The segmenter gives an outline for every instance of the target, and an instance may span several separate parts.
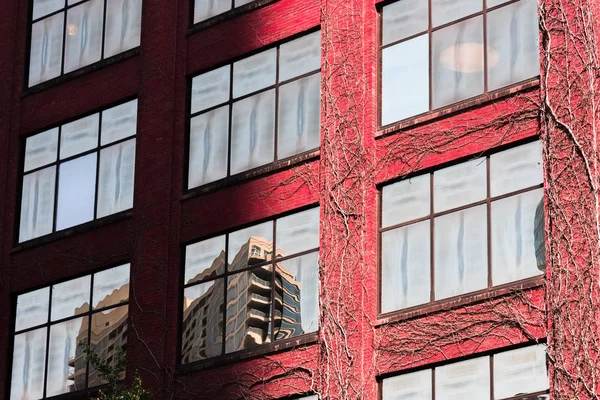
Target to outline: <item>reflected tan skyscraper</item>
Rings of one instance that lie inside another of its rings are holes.
[[[292,274],[276,262],[274,277],[272,263],[229,275],[227,279],[226,295],[227,299],[223,301],[225,279],[217,279],[198,297],[194,299],[184,296],[182,359],[184,363],[216,356],[222,354],[223,327],[226,329],[225,342],[225,352],[229,353],[271,342],[272,329],[275,340],[283,339],[303,333],[301,322],[301,283],[295,280]],[[229,266],[229,271],[236,271],[273,260],[273,245],[271,241],[253,235],[238,251]],[[217,270],[223,268],[225,261],[225,255],[223,251],[208,269],[191,280],[198,281],[217,274]],[[284,251],[278,248],[276,257],[285,257]],[[226,303],[226,323],[223,324],[223,308]],[[274,320],[274,327],[270,326]],[[273,320],[270,313],[274,314]]]

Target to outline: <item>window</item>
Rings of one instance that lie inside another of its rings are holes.
[[[101,357],[106,360],[113,358],[118,348],[124,346],[126,342],[129,292],[129,263],[117,267],[22,294],[17,297],[10,399],[39,399],[77,391],[105,383],[87,361],[84,352],[85,347],[89,345]]]
[[[545,257],[538,247],[545,245],[538,237],[543,231],[543,199],[541,155],[540,142],[536,141],[405,180],[383,187],[381,194],[381,312],[386,313],[495,286],[538,275],[545,267]]]
[[[30,87],[139,46],[140,40],[142,0],[33,0],[29,68],[29,87]]]
[[[320,32],[315,32],[292,41],[197,76],[192,79],[188,188],[196,187],[286,158],[318,148],[320,139]]]
[[[255,0],[195,0],[194,7],[194,23],[198,23],[204,21],[233,9],[255,2]]]
[[[539,400],[548,399],[548,382],[545,349],[545,345],[535,345],[514,350],[506,351],[489,356],[481,357],[384,379],[382,383],[382,400],[401,399],[440,400],[481,399],[499,400],[504,399]]]
[[[382,8],[382,36],[381,57],[382,63],[381,124],[385,125],[452,104],[491,91],[532,78],[539,75],[539,66],[537,4],[536,0],[520,0],[516,2],[507,2],[503,0],[468,0],[459,2],[446,0],[401,0]]]
[[[19,233],[19,242],[22,242],[116,213],[131,208],[133,203],[134,174],[137,113],[137,99],[31,136],[26,139],[22,186],[22,192]]]
[[[182,338],[181,353],[181,363],[187,363],[236,352],[314,332],[318,330],[318,283],[319,207],[304,211],[205,240],[186,246],[183,297],[182,332],[195,325],[191,335]],[[276,249],[276,258],[255,256],[249,253],[255,246],[270,251]]]

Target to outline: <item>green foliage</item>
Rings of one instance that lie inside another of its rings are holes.
[[[114,360],[108,361],[104,359],[90,346],[86,344],[84,351],[86,357],[90,364],[108,384],[106,391],[102,390],[99,391],[98,397],[89,400],[150,400],[152,397],[150,391],[144,389],[138,372],[136,370],[131,387],[126,387],[122,382],[126,366],[125,354],[121,346],[116,347]]]

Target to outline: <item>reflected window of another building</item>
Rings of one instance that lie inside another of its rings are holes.
[[[193,77],[191,85],[191,111],[189,127],[189,142],[188,189],[200,186],[281,160],[317,149],[320,143],[320,75],[321,41],[320,32],[314,32],[235,62]]]
[[[142,0],[33,0],[31,31],[28,87],[33,86],[134,48],[140,46],[141,18]]]
[[[542,173],[540,141],[536,141],[397,182],[383,187],[381,193],[382,214],[380,230],[381,246],[381,313],[387,313],[457,296],[539,275],[545,268]]]
[[[544,400],[549,399],[548,390],[549,386],[547,371],[545,345],[534,345],[513,350],[505,351],[488,356],[475,358],[464,361],[456,362],[437,367],[383,379],[381,387],[383,400],[402,399],[425,400],[495,399]]]
[[[23,242],[132,208],[133,202],[137,116],[137,99],[76,120],[26,138],[23,172],[19,233],[19,242]]]
[[[521,0],[514,2],[503,0],[487,1],[485,9],[483,0],[465,0],[460,2],[444,0],[401,0],[382,7],[382,41],[380,49],[382,62],[381,95],[381,125],[385,125],[440,108],[539,76],[538,21],[536,0]]]
[[[129,293],[129,278],[130,264],[120,266],[23,294],[17,297],[10,399],[39,399],[82,390],[106,383],[98,374],[85,358],[84,349],[89,345],[103,360],[115,360],[117,350],[126,348]]]
[[[318,306],[319,279],[318,272],[319,224],[319,208],[317,207],[232,232],[186,246],[181,333],[182,341],[180,352],[182,364],[198,361],[316,332],[318,328],[319,311]]]

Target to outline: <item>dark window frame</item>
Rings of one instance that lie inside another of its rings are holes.
[[[48,376],[48,371],[50,328],[61,323],[81,318],[88,317],[88,327],[87,340],[89,345],[91,326],[91,319],[93,315],[125,306],[130,307],[131,291],[130,287],[127,301],[100,308],[93,308],[93,294],[94,276],[99,273],[128,264],[130,264],[129,285],[131,285],[131,270],[132,266],[130,260],[122,259],[122,260],[91,270],[81,274],[77,274],[65,279],[61,279],[48,284],[40,285],[28,289],[15,292],[11,294],[11,304],[9,345],[5,378],[6,383],[4,393],[6,399],[11,399],[12,373],[13,358],[15,339],[17,335],[40,329],[46,329],[46,342],[45,347],[43,397],[40,399],[72,400],[87,398],[97,395],[99,391],[108,388],[107,383],[91,387],[88,382],[90,366],[86,359],[86,375],[85,388],[74,392],[69,392],[53,396],[46,396]],[[51,319],[53,286],[90,275],[90,303],[88,311],[53,321]],[[17,303],[18,296],[46,288],[49,288],[48,318],[44,323],[15,332]],[[130,311],[128,308],[128,315],[125,324],[129,325]]]
[[[539,75],[493,90],[488,90],[488,52],[484,50],[484,67],[483,72],[484,80],[483,93],[437,108],[433,108],[433,93],[432,34],[437,31],[463,22],[467,20],[481,16],[483,27],[483,43],[487,45],[487,13],[509,6],[523,0],[510,0],[492,7],[487,7],[486,0],[482,0],[482,10],[435,27],[432,23],[432,0],[428,0],[428,24],[427,29],[383,45],[383,8],[402,0],[384,1],[377,5],[377,23],[378,29],[377,62],[378,67],[377,82],[377,121],[378,135],[386,135],[396,130],[440,116],[445,115],[505,96],[515,91],[525,90],[533,86],[539,85]],[[429,91],[428,98],[429,104],[428,111],[382,125],[383,81],[383,50],[424,35],[428,35],[428,77]]]
[[[17,250],[34,246],[51,241],[58,237],[68,236],[72,231],[86,231],[88,226],[95,226],[102,225],[108,222],[120,220],[131,215],[133,207],[116,213],[97,218],[99,184],[100,152],[104,149],[115,146],[133,139],[136,140],[136,151],[137,149],[137,128],[134,135],[119,139],[101,146],[102,112],[138,99],[138,96],[133,96],[94,110],[66,120],[58,124],[53,124],[34,131],[20,138],[20,154],[19,171],[15,209],[13,248]],[[94,191],[94,216],[92,220],[56,231],[56,223],[58,204],[59,166],[64,163],[93,153],[97,153],[96,164],[96,178]],[[23,183],[25,176],[53,166],[56,167],[55,179],[52,232],[20,242],[19,241],[21,219],[23,188]],[[60,140],[63,126],[75,121],[94,115],[99,113],[98,144],[93,149],[87,150],[61,160],[60,155]],[[54,128],[58,128],[56,161],[24,172],[27,139]],[[139,125],[139,105],[136,111],[136,125]]]
[[[489,357],[490,371],[490,400],[494,400],[494,377],[493,362],[494,356],[503,353],[543,344],[547,344],[547,339],[543,338],[536,341],[529,341],[509,346],[450,359],[400,371],[387,373],[377,377],[378,392],[377,397],[378,400],[383,400],[383,380],[394,377],[427,370],[431,370],[432,376],[432,400],[436,400],[435,383],[435,371],[437,368],[461,362],[485,357]],[[498,399],[499,400],[526,400],[532,396],[537,396],[549,394],[549,389],[543,391],[533,392],[506,398]],[[548,357],[546,357],[546,367],[548,373]]]
[[[236,7],[234,5],[234,0],[231,0],[232,4],[232,8],[225,12],[211,17],[201,21],[194,22],[195,0],[189,0],[189,14],[188,35],[190,35],[227,20],[247,13],[253,10],[258,9],[276,2],[280,0],[255,0],[249,3]]]
[[[524,139],[489,149],[485,151],[456,159],[445,163],[436,165],[377,185],[377,321],[376,325],[380,325],[403,320],[428,313],[440,311],[460,306],[475,304],[493,297],[501,296],[516,291],[542,286],[545,278],[545,273],[541,272],[537,275],[493,286],[492,277],[492,271],[491,206],[493,202],[544,188],[543,182],[539,184],[491,197],[490,172],[490,157],[495,154],[524,145],[539,141],[539,136],[535,135]],[[479,290],[460,294],[447,298],[435,299],[435,273],[434,218],[482,205],[486,205],[486,229],[487,287]],[[430,243],[429,256],[429,270],[430,274],[429,283],[430,296],[428,302],[387,312],[382,314],[382,262],[383,258],[382,233],[429,220],[429,238]],[[449,167],[473,160],[478,158],[484,158],[486,165],[486,197],[482,200],[470,203],[439,212],[435,212],[433,208],[434,200],[434,173],[443,169]],[[430,196],[429,213],[425,216],[382,228],[383,203],[382,198],[384,187],[403,181],[428,174],[430,181],[429,186]]]
[[[178,314],[176,368],[178,373],[186,373],[218,365],[250,359],[259,355],[270,354],[318,342],[320,326],[316,331],[284,339],[274,340],[275,334],[274,323],[275,315],[274,311],[275,273],[274,274],[276,264],[307,255],[320,252],[320,247],[306,250],[279,258],[275,257],[268,261],[253,264],[245,268],[230,271],[226,264],[223,273],[185,284],[186,250],[187,246],[221,236],[225,236],[225,259],[227,265],[228,259],[229,235],[240,230],[265,223],[271,222],[273,235],[273,249],[276,249],[276,220],[320,207],[319,203],[311,203],[302,207],[280,214],[234,227],[220,232],[181,244],[181,252],[180,273],[178,295]],[[271,298],[269,322],[271,330],[269,334],[270,342],[257,346],[228,353],[226,352],[227,322],[227,277],[260,269],[265,266],[272,267],[270,292]],[[222,349],[220,355],[186,363],[182,363],[182,355],[183,337],[186,333],[183,329],[184,301],[183,303],[185,289],[220,280],[224,280],[223,297],[223,318]]]
[[[77,77],[134,56],[139,55],[141,43],[137,46],[109,57],[104,57],[105,50],[106,32],[107,0],[103,0],[103,11],[101,51],[100,59],[98,61],[66,73],[64,72],[67,23],[67,16],[68,10],[93,0],[81,0],[74,4],[69,5],[68,0],[64,0],[65,6],[60,9],[47,14],[33,20],[34,0],[28,0],[27,28],[26,46],[25,57],[25,70],[23,84],[23,93],[25,96],[38,92],[65,82]],[[31,55],[31,48],[33,25],[38,22],[56,15],[64,13],[62,35],[61,72],[58,76],[38,83],[29,87]],[[143,23],[143,0],[142,1],[142,17],[140,23],[140,30]]]
[[[319,157],[320,153],[320,146],[291,156],[279,159],[277,154],[278,138],[279,90],[281,86],[318,74],[322,74],[322,67],[284,81],[279,82],[279,64],[280,46],[321,30],[320,25],[287,37],[282,40],[230,59],[224,62],[209,67],[187,76],[184,165],[183,182],[183,200],[204,193],[263,176],[271,173],[278,172]],[[275,89],[274,132],[274,160],[269,163],[231,175],[231,149],[233,104],[245,99]],[[222,107],[228,107],[229,124],[228,125],[227,172],[226,177],[194,187],[189,187],[191,136],[191,121],[194,117],[211,112]],[[233,96],[233,65],[237,62],[272,49],[276,49],[276,73],[275,84],[269,86],[235,98]],[[210,107],[194,113],[191,112],[192,102],[192,86],[194,77],[219,69],[225,66],[230,66],[229,77],[229,97],[227,101]],[[320,103],[322,99],[322,87],[321,89]]]

